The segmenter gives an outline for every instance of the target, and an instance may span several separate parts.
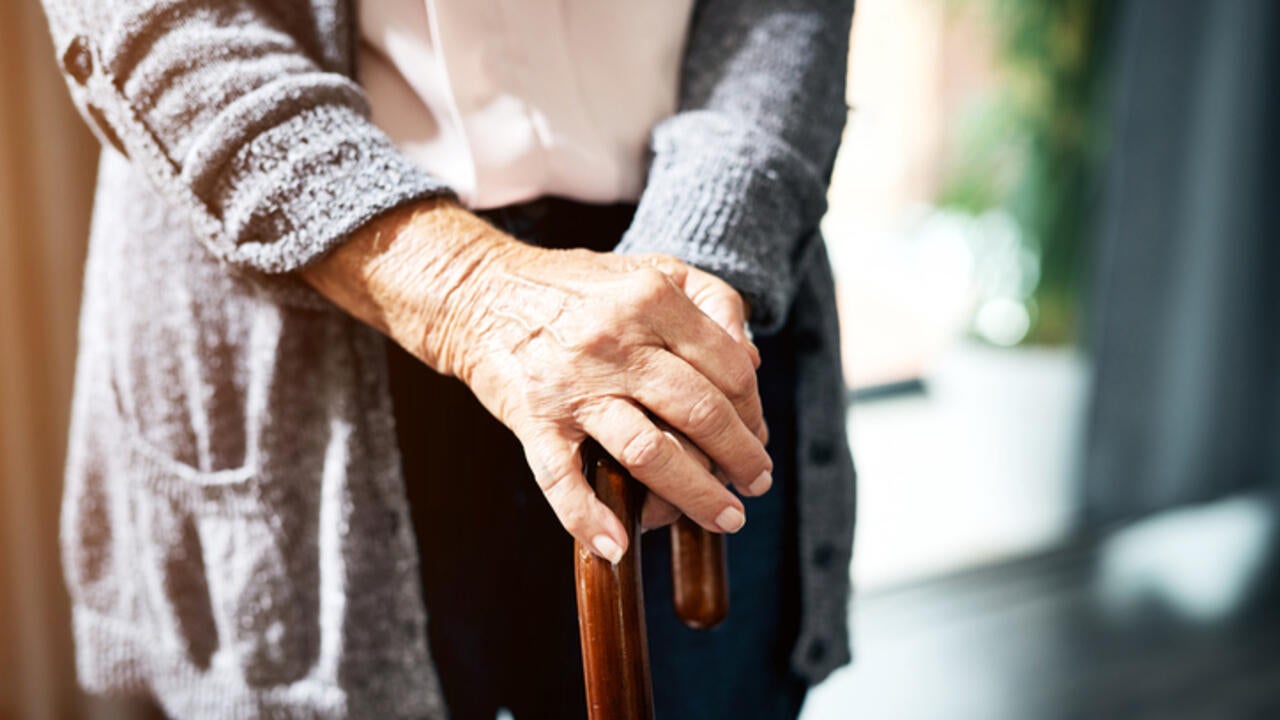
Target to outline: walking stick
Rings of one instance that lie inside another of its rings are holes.
[[[575,579],[589,720],[653,720],[653,706],[640,559],[640,515],[646,490],[593,441],[584,444],[583,457],[587,478],[604,504],[619,517],[629,534],[629,549],[616,565],[593,554],[587,547],[575,542]],[[672,528],[673,599],[678,617],[692,628],[710,628],[722,621],[728,610],[728,598],[723,536],[707,531],[683,517]]]

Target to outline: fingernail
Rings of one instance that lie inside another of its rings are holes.
[[[617,564],[621,560],[623,553],[622,549],[612,538],[605,534],[601,534],[593,538],[593,544],[598,554],[608,560],[613,564]]]
[[[749,494],[753,496],[758,496],[763,494],[769,490],[773,483],[773,479],[769,471],[765,471],[760,474],[747,488]]]
[[[731,533],[736,533],[745,525],[745,517],[743,513],[735,507],[729,506],[722,511],[716,518],[716,525],[721,528],[724,532]]]

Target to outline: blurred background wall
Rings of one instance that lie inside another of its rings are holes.
[[[851,440],[862,479],[856,575],[862,589],[873,588],[1052,547],[1071,534],[1080,511],[1079,458],[1090,365],[1081,345],[1089,249],[1103,153],[1112,3],[1095,0],[860,0],[855,16],[848,95],[851,111],[830,194],[830,210],[824,222],[839,283],[847,381],[857,399],[850,412]]]
[[[81,700],[75,686],[68,606],[61,578],[56,532],[65,438],[69,408],[81,274],[98,146],[74,111],[55,64],[43,14],[36,0],[0,1],[0,234],[0,718],[70,718],[80,714]]]
[[[1236,493],[1280,487],[1280,242],[1280,3],[1254,0],[1202,3],[1140,1],[1128,2],[1120,30],[1110,137],[1111,151],[1099,219],[1090,342],[1097,374],[1089,425],[1088,502],[1093,521],[1114,521]]]

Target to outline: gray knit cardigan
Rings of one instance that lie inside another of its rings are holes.
[[[404,158],[371,123],[354,64],[358,32],[352,0],[45,0],[57,56],[75,102],[104,145],[86,278],[62,526],[65,570],[72,599],[80,680],[92,692],[149,692],[178,717],[440,717],[444,714],[425,640],[417,555],[399,465],[381,335],[345,315],[300,283],[291,272],[313,261],[376,215],[404,203],[450,190]],[[704,0],[695,9],[683,68],[680,110],[653,130],[651,168],[636,218],[618,251],[671,253],[725,278],[750,298],[761,333],[789,322],[798,339],[799,475],[803,616],[792,667],[813,682],[848,660],[847,611],[853,514],[853,467],[846,448],[833,283],[818,229],[831,165],[846,114],[843,93],[852,2],[845,0]]]

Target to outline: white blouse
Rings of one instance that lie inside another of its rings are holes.
[[[601,203],[637,200],[644,185],[649,134],[655,124],[676,110],[679,68],[693,0],[360,0],[361,80],[369,96],[374,120],[410,158],[454,188],[465,203],[480,210],[551,195]]]

